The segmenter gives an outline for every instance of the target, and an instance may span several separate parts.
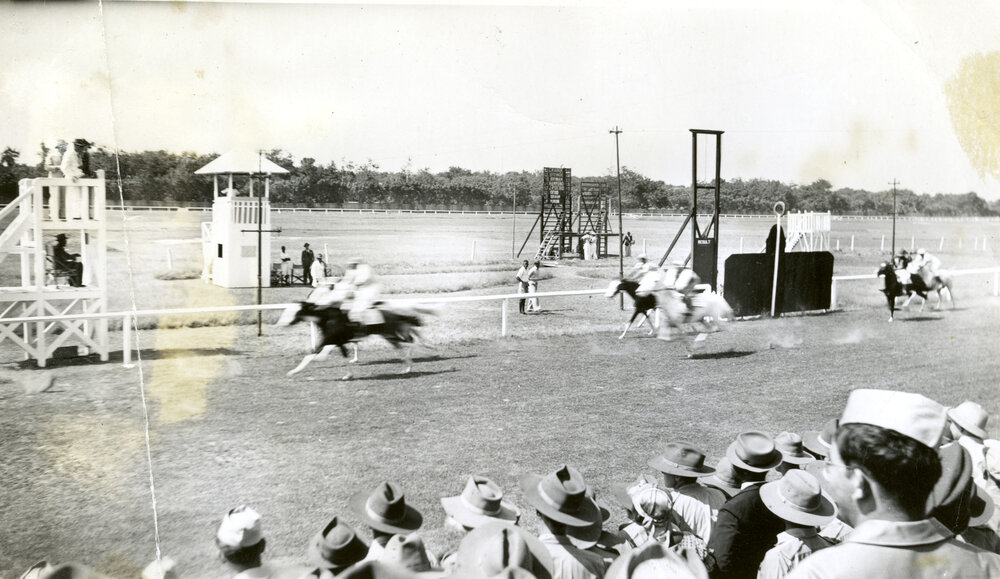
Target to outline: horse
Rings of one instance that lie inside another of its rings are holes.
[[[341,307],[342,302],[316,303],[310,300],[289,305],[275,325],[286,326],[307,320],[316,324],[320,332],[320,339],[311,353],[307,354],[298,366],[286,374],[290,377],[300,372],[314,360],[325,360],[333,349],[339,349],[344,357],[348,357],[347,344],[355,346],[355,356],[352,362],[357,360],[356,343],[369,336],[381,336],[395,348],[402,351],[405,367],[401,373],[405,374],[411,371],[413,363],[409,350],[420,337],[418,327],[422,325],[421,314],[436,314],[436,307],[424,305],[405,305],[376,302],[374,306],[381,318],[381,323],[365,325],[352,321]],[[353,375],[349,372],[341,379],[348,380]]]
[[[945,270],[940,270],[933,272],[924,264],[917,264],[915,262],[910,264],[909,270],[913,290],[923,298],[919,311],[922,311],[930,292],[937,292],[938,300],[935,306],[935,310],[940,309],[943,303],[944,296],[942,292],[946,292],[953,310],[954,308],[953,295],[951,289],[952,276]],[[913,298],[912,292],[902,307],[906,307]]]
[[[684,301],[684,296],[678,291],[669,289],[658,292],[663,296],[659,301],[660,306],[666,315],[667,324],[662,324],[659,338],[669,341],[671,337],[671,329],[678,329],[685,333],[686,327],[692,325],[698,332],[691,347],[692,351],[707,337],[707,333],[717,332],[724,329],[724,323],[733,317],[734,313],[731,307],[723,297],[716,293],[712,292],[707,284],[700,284],[691,298],[691,304],[690,309]]]
[[[894,265],[887,262],[882,262],[876,273],[877,277],[881,280],[879,290],[885,294],[890,311],[889,322],[894,321],[894,314],[896,307],[896,298],[904,296],[907,296],[907,300],[903,307],[908,304],[914,293],[918,293],[926,302],[927,296],[926,291],[913,285],[911,275],[911,283],[907,284],[900,281]]]
[[[656,311],[657,307],[657,299],[655,295],[651,293],[641,295],[637,295],[636,291],[640,285],[638,282],[626,279],[611,281],[605,293],[606,297],[611,298],[622,292],[627,293],[633,300],[635,310],[618,339],[623,339],[637,318],[642,317],[637,327],[641,327],[642,324],[648,320],[650,323],[650,330],[649,335],[652,335],[656,328],[655,320],[650,317],[650,313]]]

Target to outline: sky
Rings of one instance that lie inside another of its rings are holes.
[[[893,179],[917,193],[978,193],[989,201],[1000,197],[1000,103],[1000,41],[1000,6],[983,0],[930,1],[654,2],[615,3],[596,1],[553,3],[336,4],[165,2],[0,3],[0,146],[20,149],[22,162],[36,162],[40,142],[84,137],[110,149],[209,153],[277,148],[324,163],[373,162],[386,170],[446,170],[451,166],[498,172],[569,166],[578,177],[614,173],[616,140],[609,130],[618,126],[621,165],[672,184],[689,184],[692,176],[692,128],[722,130],[722,178],[764,178],[806,184],[823,177],[835,186],[886,190]],[[699,175],[711,176],[713,149],[707,140],[699,145]]]

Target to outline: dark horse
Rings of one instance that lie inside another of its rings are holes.
[[[881,286],[880,290],[885,294],[890,311],[889,322],[893,321],[896,304],[896,298],[904,296],[911,297],[915,293],[921,296],[924,300],[928,299],[926,291],[911,284],[904,284],[900,282],[893,264],[882,262],[877,272],[877,276],[881,281]]]
[[[632,325],[639,316],[643,316],[643,320],[640,320],[639,326],[647,319],[650,323],[650,336],[655,331],[656,327],[654,323],[654,319],[649,316],[655,312],[658,306],[656,295],[650,292],[648,295],[637,296],[636,291],[639,286],[638,281],[624,280],[612,281],[605,293],[605,297],[613,297],[622,291],[627,294],[633,299],[634,305],[634,311],[632,316],[618,339],[623,339]]]
[[[294,303],[283,313],[276,325],[290,325],[302,321],[314,322],[320,331],[320,338],[315,345],[313,352],[306,355],[298,366],[286,374],[291,376],[301,371],[315,359],[325,359],[334,348],[338,348],[346,359],[348,355],[346,345],[355,343],[371,335],[381,336],[397,349],[402,350],[406,368],[402,373],[407,373],[411,370],[412,364],[409,348],[419,337],[418,327],[422,325],[420,314],[435,313],[434,307],[419,305],[390,305],[377,302],[376,307],[383,321],[377,324],[363,325],[350,320],[347,313],[341,307],[341,303],[319,304],[308,301]],[[349,373],[341,379],[349,379],[353,376]]]

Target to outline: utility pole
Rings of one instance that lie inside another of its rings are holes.
[[[893,218],[892,227],[892,241],[890,262],[894,261],[896,254],[895,249],[896,227],[896,187],[899,183],[895,179],[890,183],[893,187],[893,210],[892,214]]]
[[[616,151],[617,182],[618,184],[618,213],[619,235],[619,264],[620,268],[619,277],[620,279],[624,277],[623,259],[623,227],[622,208],[621,185],[620,160],[619,141],[619,136],[623,131],[616,125],[614,129],[608,131],[615,135]],[[620,299],[620,307],[624,310],[624,300],[622,295],[619,295]]]

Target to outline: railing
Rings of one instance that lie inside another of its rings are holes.
[[[1000,296],[1000,267],[994,267],[992,268],[982,268],[959,270],[948,270],[948,273],[953,276],[957,276],[993,273],[993,296]],[[877,274],[863,274],[859,275],[833,276],[831,286],[830,309],[835,309],[837,300],[837,288],[838,282],[848,281],[869,280],[877,279]]]

